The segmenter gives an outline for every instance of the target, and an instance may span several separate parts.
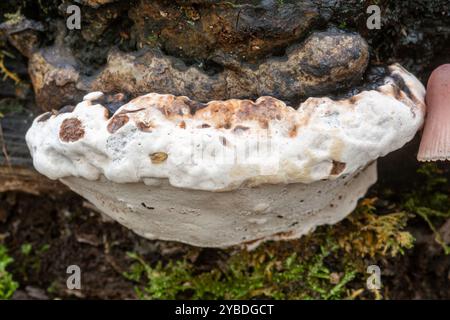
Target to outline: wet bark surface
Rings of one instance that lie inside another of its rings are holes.
[[[205,0],[149,1],[81,0],[82,30],[67,30],[65,23],[69,1],[21,1],[0,2],[0,44],[2,65],[21,80],[7,75],[0,85],[1,144],[0,161],[4,167],[17,166],[31,168],[31,161],[23,137],[34,116],[45,110],[55,110],[78,103],[84,94],[92,90],[102,90],[109,94],[124,93],[129,98],[151,91],[185,95],[203,102],[213,99],[236,98],[255,98],[264,94],[273,95],[295,106],[309,96],[337,94],[368,86],[370,82],[368,73],[371,68],[398,62],[426,83],[433,68],[450,60],[450,5],[448,1],[409,0],[405,1],[378,0],[382,16],[382,30],[369,30],[366,25],[368,1],[308,0],[303,1],[283,0],[225,1]],[[11,184],[11,171],[0,173],[4,187],[1,191],[22,189],[42,196],[11,192],[0,193],[0,230],[15,259],[14,274],[22,285],[15,297],[24,298],[74,297],[65,288],[65,268],[70,264],[78,264],[86,271],[85,288],[79,298],[131,298],[135,296],[131,284],[120,275],[131,263],[125,256],[126,251],[139,251],[152,262],[178,257],[190,250],[199,250],[214,263],[221,259],[221,250],[203,250],[177,244],[142,239],[115,223],[104,221],[98,213],[80,198],[68,192],[54,193],[55,186],[39,189],[44,183],[33,180],[33,175],[16,169],[16,175],[27,175],[25,185]],[[401,258],[385,261],[388,277],[387,285],[392,298],[449,298],[449,257],[442,254],[425,222],[409,226],[418,240],[415,248]],[[417,139],[379,162],[380,179],[373,192],[388,187],[399,193],[408,191],[412,180],[416,180],[416,161]],[[332,55],[336,59],[327,59],[336,47],[332,42],[325,48],[317,38],[329,32],[359,40]],[[50,249],[42,252],[39,262],[26,260],[20,252],[22,243],[31,243],[35,249],[50,243]],[[353,59],[360,62],[342,72],[342,65]],[[290,81],[294,72],[298,77],[298,83]],[[363,56],[367,43],[367,62]]]

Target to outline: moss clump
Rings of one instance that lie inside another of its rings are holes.
[[[241,253],[229,258],[226,270],[215,268],[207,272],[197,274],[193,265],[184,260],[169,263],[164,266],[159,262],[155,267],[150,267],[140,258],[132,254],[132,258],[138,261],[133,267],[131,272],[127,273],[126,277],[135,281],[140,281],[144,277],[145,286],[136,287],[137,296],[142,299],[173,299],[180,298],[203,299],[247,299],[261,297],[266,297],[276,299],[284,299],[288,298],[301,299],[319,298],[324,299],[342,298],[347,295],[346,284],[355,278],[356,270],[347,270],[335,283],[332,279],[333,274],[328,267],[324,265],[324,259],[332,253],[325,248],[321,248],[322,252],[309,261],[301,261],[295,252],[286,258],[279,258],[269,251],[261,250],[249,254]]]
[[[13,260],[7,253],[6,247],[0,244],[0,300],[9,299],[13,295],[15,291],[18,287],[18,283],[14,281],[12,275],[6,270],[7,266],[13,262]]]
[[[139,298],[146,299],[171,299],[180,298],[203,299],[241,299],[260,298],[283,299],[351,299],[364,293],[372,295],[365,287],[365,283],[367,262],[364,258],[379,258],[383,256],[395,256],[412,247],[413,237],[404,229],[408,217],[407,213],[399,212],[382,215],[377,215],[374,204],[375,198],[362,201],[357,210],[345,221],[335,226],[322,226],[314,233],[299,240],[286,242],[269,242],[250,252],[243,250],[227,250],[228,259],[206,271],[199,271],[194,263],[189,262],[185,257],[175,261],[170,261],[164,265],[160,262],[151,267],[143,258],[133,253],[128,254],[135,262],[125,276],[136,283],[136,291]]]
[[[450,246],[443,239],[436,226],[438,224],[442,224],[445,220],[450,218],[450,183],[448,175],[444,170],[439,168],[436,163],[425,163],[418,169],[418,173],[422,176],[422,180],[420,184],[413,187],[413,191],[405,195],[403,205],[404,209],[424,219],[435,235],[435,239],[442,247],[446,255],[450,253]]]
[[[269,242],[250,252],[233,249],[222,251],[226,258],[215,261],[206,271],[203,263],[196,264],[188,259],[189,253],[177,260],[150,265],[141,257],[133,253],[128,254],[134,263],[125,276],[136,283],[137,296],[142,299],[174,299],[179,298],[202,299],[240,299],[259,298],[282,299],[329,299],[382,298],[382,290],[371,291],[366,288],[367,267],[372,264],[380,264],[388,258],[393,258],[403,254],[414,245],[414,237],[406,228],[409,221],[417,217],[422,217],[436,234],[436,239],[448,254],[450,250],[433,224],[450,217],[449,182],[444,171],[432,164],[425,164],[419,168],[418,173],[421,178],[417,185],[412,185],[412,191],[397,197],[395,201],[370,197],[362,200],[354,212],[346,219],[336,225],[319,227],[315,232],[298,240],[285,242]]]
[[[401,231],[406,227],[408,219],[412,217],[403,211],[395,212],[388,214],[380,215],[376,214],[376,210],[375,203],[379,200],[376,198],[368,198],[363,200],[360,205],[353,214],[348,217],[348,221],[343,222],[346,226],[346,231],[339,227],[332,231],[338,239],[340,247],[349,253],[354,252],[362,257],[367,256],[374,258],[378,255],[389,255],[394,257],[398,254],[404,254],[404,250],[412,248],[414,240],[413,236],[407,231]]]
[[[159,39],[158,35],[154,34],[155,33],[150,33],[146,38],[146,44],[150,46],[155,47],[159,45],[158,39]]]
[[[44,244],[35,249],[31,243],[23,243],[20,248],[21,262],[19,266],[16,266],[16,271],[23,279],[28,280],[28,275],[34,273],[39,273],[41,270],[41,256],[50,249],[50,245]]]
[[[16,12],[12,13],[4,13],[5,23],[9,25],[14,25],[20,23],[24,18],[21,12],[21,8],[19,7]]]

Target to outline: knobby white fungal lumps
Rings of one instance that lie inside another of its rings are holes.
[[[123,105],[111,117],[102,93],[91,93],[73,109],[55,114],[48,113],[36,118],[26,137],[37,170],[52,179],[59,179],[94,203],[103,211],[145,237],[181,241],[201,246],[220,247],[251,242],[256,243],[269,239],[295,238],[324,223],[335,223],[347,215],[355,206],[357,201],[376,180],[375,159],[399,148],[412,139],[423,122],[425,110],[424,99],[425,89],[417,79],[398,65],[392,65],[383,85],[374,90],[364,91],[348,99],[335,101],[329,98],[310,98],[295,109],[272,97],[262,97],[254,102],[247,100],[212,101],[204,105],[182,97],[152,93],[137,98]]]

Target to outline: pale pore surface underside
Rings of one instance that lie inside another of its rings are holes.
[[[321,181],[309,184],[269,185],[218,193],[206,191],[181,189],[169,185],[166,180],[154,179],[153,185],[145,185],[141,183],[121,184],[113,183],[103,178],[97,181],[92,181],[71,177],[61,180],[69,187],[89,200],[101,210],[119,222],[145,238],[180,241],[193,245],[205,247],[225,247],[242,244],[252,247],[263,241],[289,239],[297,238],[313,230],[316,226],[337,223],[355,208],[358,199],[365,194],[369,186],[376,182],[376,163],[372,163],[365,169],[352,175],[332,181]]]

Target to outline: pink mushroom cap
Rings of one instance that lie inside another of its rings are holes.
[[[429,161],[450,160],[450,64],[444,64],[435,69],[432,73],[428,81],[426,97],[427,113],[424,129],[417,157],[419,161]]]

